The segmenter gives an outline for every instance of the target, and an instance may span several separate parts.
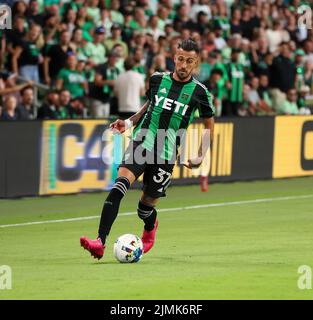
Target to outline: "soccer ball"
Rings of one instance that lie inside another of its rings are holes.
[[[117,239],[114,245],[114,250],[113,248],[114,255],[119,262],[124,263],[132,263],[137,262],[141,259],[143,252],[143,245],[141,240],[138,236],[131,234],[124,234]]]

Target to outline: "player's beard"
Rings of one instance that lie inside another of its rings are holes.
[[[190,77],[191,73],[191,72],[188,73],[187,71],[177,70],[176,69],[176,74],[180,81],[184,81]]]

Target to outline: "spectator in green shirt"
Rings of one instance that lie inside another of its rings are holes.
[[[160,6],[157,11],[157,14],[159,18],[158,23],[158,28],[162,31],[164,31],[165,27],[166,24],[169,18],[170,13],[169,9],[163,6]]]
[[[297,104],[297,94],[296,89],[292,88],[288,90],[287,95],[287,99],[277,108],[277,112],[278,114],[289,115],[294,115],[299,114],[299,110]]]
[[[115,66],[118,68],[121,73],[125,71],[124,66],[124,62],[127,56],[125,56],[123,52],[123,48],[121,44],[118,43],[114,45],[111,51],[115,53],[116,57],[116,62]]]
[[[223,74],[222,70],[218,69],[213,69],[212,71],[209,79],[203,82],[203,83],[213,95],[214,99],[213,103],[216,109],[216,116],[221,116],[222,112],[223,105],[222,105],[224,97],[224,92],[223,85],[221,81]]]
[[[111,16],[113,24],[114,23],[116,23],[122,25],[124,24],[124,17],[120,11],[119,12],[120,6],[120,1],[118,0],[111,0],[110,9]]]
[[[202,82],[206,80],[210,77],[211,71],[215,62],[216,56],[213,51],[209,53],[208,52],[207,50],[203,49],[202,49],[200,54],[201,60],[199,68],[199,75],[198,77],[200,82]]]
[[[83,50],[84,51],[84,55],[88,58],[89,63],[94,66],[104,63],[106,60],[106,50],[104,44],[103,45],[105,34],[105,30],[103,26],[102,26],[95,28],[94,33],[93,42],[87,42]]]
[[[76,25],[78,28],[82,29],[83,35],[82,34],[84,40],[88,41],[92,41],[93,39],[89,32],[91,31],[94,26],[95,25],[93,21],[88,20],[87,9],[84,7],[80,7],[77,12]]]
[[[101,19],[100,15],[99,0],[89,0],[87,6],[87,15],[92,22],[96,25],[98,25]]]
[[[130,27],[135,30],[142,31],[143,31],[146,29],[147,25],[147,21],[145,17],[145,14],[143,9],[139,7],[136,7],[134,13],[134,17],[130,22]]]
[[[139,73],[143,76],[144,81],[145,81],[146,75],[146,71],[144,66],[145,64],[143,58],[143,51],[141,47],[136,47],[134,51],[133,58],[134,62],[133,71],[135,71]]]
[[[242,50],[238,49],[232,49],[231,58],[231,62],[226,65],[226,67],[228,78],[227,84],[228,92],[228,99],[226,107],[223,111],[225,111],[225,115],[230,116],[236,116],[243,100],[243,96],[244,74],[244,70],[243,66],[239,61],[239,55]]]
[[[227,15],[227,7],[225,3],[221,3],[219,6],[219,11],[218,15],[214,16],[214,24],[218,24],[221,27],[223,31],[223,35],[224,39],[227,39],[229,37],[230,33],[230,19]]]
[[[56,86],[57,90],[67,89],[70,93],[73,98],[82,96],[88,92],[88,86],[86,78],[84,73],[80,71],[77,71],[77,57],[73,54],[69,54],[67,61],[67,65],[65,68],[61,69],[57,77]]]
[[[128,55],[128,48],[126,43],[122,40],[121,35],[122,32],[120,24],[114,23],[111,28],[111,37],[104,41],[104,44],[107,50],[110,51],[111,51],[113,47],[117,44],[119,44],[122,46],[123,50],[123,56],[125,59]]]

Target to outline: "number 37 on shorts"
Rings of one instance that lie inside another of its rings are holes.
[[[149,196],[156,197],[156,198],[165,196],[165,192],[169,185],[170,185],[172,173],[172,168],[165,168],[168,170],[165,170],[159,166],[153,166],[150,172],[145,172],[144,177],[144,189]]]

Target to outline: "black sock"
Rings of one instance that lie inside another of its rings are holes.
[[[143,202],[139,201],[138,206],[137,212],[139,217],[144,221],[144,229],[148,231],[149,231],[153,230],[157,215],[157,212],[153,206],[144,204]]]
[[[101,216],[99,228],[98,232],[99,236],[98,236],[101,240],[104,245],[106,238],[109,233],[118,213],[120,202],[130,186],[129,180],[125,177],[120,177],[115,180],[115,183],[110,192],[104,204]]]

